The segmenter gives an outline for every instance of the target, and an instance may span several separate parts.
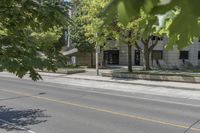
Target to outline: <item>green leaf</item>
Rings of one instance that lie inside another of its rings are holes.
[[[135,17],[137,17],[140,13],[141,8],[140,7],[144,5],[144,3],[150,4],[149,3],[145,1],[147,0],[138,0],[140,1],[136,0],[113,0],[111,4],[112,5],[107,6],[103,13],[110,14],[108,15],[107,15],[106,19],[112,20],[108,18],[110,17],[114,18],[114,17],[118,16],[120,21],[121,22],[125,25],[129,23],[128,22]],[[146,5],[146,9],[148,10],[148,8]]]
[[[170,2],[172,3],[155,8],[154,12],[159,13],[164,13],[169,10],[174,9],[175,6],[179,8],[179,10],[180,10],[175,19],[173,19],[172,23],[169,28],[169,38],[172,38],[173,36],[177,36],[176,46],[177,44],[178,46],[178,48],[181,49],[186,47],[192,43],[193,39],[199,37],[200,26],[198,22],[198,17],[199,19],[200,13],[199,7],[200,1],[198,0],[178,0],[174,1]]]
[[[159,1],[160,0],[113,0],[109,6],[107,6],[103,12],[105,14],[107,14],[106,17],[109,21],[111,21],[110,17],[113,18],[117,16],[118,18],[119,16],[119,21],[123,23],[124,25],[128,24],[131,20],[132,19],[139,16],[140,15],[140,11],[142,10],[146,13],[150,13],[155,6],[158,5]]]
[[[114,14],[116,15],[120,18],[119,21],[120,21],[124,24],[128,24],[133,18],[138,16],[139,15],[139,11],[142,9],[145,13],[147,15],[155,16],[156,15],[165,14],[172,10],[180,10],[180,12],[175,19],[173,18],[172,17],[172,22],[170,26],[168,26],[168,29],[165,29],[169,31],[169,39],[173,38],[175,35],[177,40],[175,45],[178,45],[178,48],[183,48],[191,44],[191,42],[194,38],[198,38],[199,36],[200,26],[199,25],[200,12],[199,8],[200,2],[199,0],[149,0],[114,0],[116,3],[107,7],[114,10],[119,3],[121,8]],[[148,32],[152,32],[152,28],[148,28],[147,30]],[[114,15],[110,16],[106,16],[109,17],[113,17]],[[109,10],[106,11],[109,12]]]
[[[60,0],[48,1],[50,0],[43,0],[42,4],[40,0],[1,0],[0,3],[0,57],[0,70],[6,70],[17,75],[17,76],[21,78],[28,73],[32,79],[35,80],[42,79],[36,71],[36,69],[48,69],[53,71],[56,70],[57,65],[58,61],[62,56],[60,53],[60,47],[58,47],[56,43],[58,42],[61,35],[61,31],[68,26],[69,23],[71,23],[71,20],[67,14],[69,8],[68,4],[60,2]]]

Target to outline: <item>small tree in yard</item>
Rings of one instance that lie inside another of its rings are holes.
[[[128,71],[131,72],[132,72],[132,47],[134,46],[143,53],[144,66],[144,70],[149,70],[151,69],[150,62],[150,58],[153,50],[158,43],[160,38],[158,37],[161,36],[166,36],[167,34],[167,29],[171,22],[169,18],[172,18],[176,15],[172,12],[169,12],[164,18],[162,24],[159,23],[158,20],[157,16],[152,16],[144,14],[144,13],[142,10],[140,14],[138,17],[138,18],[133,19],[128,23],[125,25],[122,23],[118,21],[115,28],[113,28],[113,29],[119,37],[120,38],[120,42],[122,42],[128,45]],[[142,48],[139,44],[138,46],[138,42],[142,42]],[[154,40],[153,41],[152,37],[155,36]]]
[[[155,37],[155,39],[153,42],[152,37],[154,36],[150,36],[146,39],[141,39],[141,41],[143,45],[143,50],[137,43],[136,46],[139,50],[141,50],[144,55],[144,60],[143,58],[144,62],[144,70],[151,70],[151,68],[150,61],[152,52],[154,48],[158,43],[159,39],[158,38],[160,37]]]
[[[122,23],[118,22],[117,21],[116,27],[111,30],[115,30],[115,34],[112,35],[117,36],[118,36],[119,41],[122,43],[127,44],[128,52],[128,71],[131,72],[132,72],[132,47],[135,45],[138,38],[139,31],[138,33],[139,28],[138,25],[139,27],[140,18],[136,19],[128,23],[127,25],[123,25]]]
[[[104,46],[107,42],[108,38],[110,38],[110,33],[111,31],[107,28],[110,26],[102,26],[103,24],[103,19],[99,17],[101,11],[109,2],[109,0],[83,0],[79,2],[80,6],[79,8],[78,6],[77,15],[76,17],[75,15],[75,23],[77,20],[77,29],[74,29],[74,39],[77,44],[76,46],[81,49],[82,49],[83,52],[90,51],[92,55],[92,53],[95,47],[104,47]],[[80,42],[77,41],[79,40]]]
[[[79,52],[84,53],[90,53],[91,57],[91,67],[93,67],[93,56],[95,55],[93,55],[95,47],[95,44],[90,43],[85,35],[86,33],[85,29],[84,28],[85,25],[87,25],[87,23],[86,21],[82,19],[82,15],[86,13],[85,12],[83,9],[84,4],[80,2],[77,3],[77,1],[72,1],[72,5],[75,7],[74,14],[72,18],[74,22],[75,26],[71,26],[70,28],[71,34],[70,33],[72,41],[75,46],[78,50]]]
[[[122,23],[118,21],[114,26],[113,24],[113,30],[115,31],[115,35],[118,35],[121,43],[127,44],[128,48],[128,71],[131,72],[132,72],[132,47],[134,46],[144,54],[144,69],[146,70],[150,70],[150,56],[153,49],[157,44],[158,42],[158,38],[154,41],[153,42],[151,38],[153,34],[158,34],[159,32],[159,31],[155,26],[157,23],[157,18],[155,17],[149,17],[146,15],[141,11],[141,15],[134,19],[133,19],[128,23],[125,25]],[[140,41],[143,43],[143,47],[141,47],[138,44],[139,40]]]
[[[147,15],[142,12],[141,14],[142,17],[140,22],[139,29],[138,31],[140,36],[138,41],[142,42],[143,48],[142,48],[137,44],[139,43],[135,43],[137,48],[137,49],[141,50],[144,55],[144,70],[151,70],[151,65],[150,61],[151,59],[151,55],[153,50],[157,45],[160,39],[161,38],[166,37],[168,34],[168,30],[167,30],[170,25],[175,17],[176,16],[176,12],[174,11],[169,11],[162,19],[160,24],[159,21],[158,16],[155,16]]]

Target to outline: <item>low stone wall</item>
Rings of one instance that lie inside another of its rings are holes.
[[[200,76],[196,76],[182,75],[172,75],[156,74],[142,74],[126,73],[114,72],[112,73],[102,73],[102,76],[107,77],[119,78],[136,79],[150,80],[165,81],[170,81],[181,82],[196,83],[200,83]]]
[[[58,69],[55,73],[66,74],[70,74],[83,73],[87,71],[84,69]],[[53,73],[55,72],[51,72],[53,71],[44,70],[42,71],[38,71],[41,72],[46,72]]]

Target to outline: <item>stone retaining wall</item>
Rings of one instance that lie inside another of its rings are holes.
[[[115,73],[102,73],[102,76],[107,77],[119,78],[136,79],[150,80],[165,81],[170,81],[181,82],[196,83],[200,83],[200,77],[196,76],[180,75],[182,76],[178,75],[169,75],[153,74],[142,74],[126,73],[121,73],[117,72],[119,73],[113,72]]]
[[[70,74],[83,73],[87,71],[84,69],[67,69],[63,70],[65,69],[59,70],[59,68],[56,72],[56,73],[65,74]],[[54,73],[54,72],[46,70],[40,71],[39,69],[38,72],[45,72]]]

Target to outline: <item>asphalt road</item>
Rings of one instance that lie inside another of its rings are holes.
[[[200,133],[200,108],[200,102],[197,100],[193,100],[181,98],[174,98],[155,95],[130,94],[116,91],[104,91],[95,86],[96,91],[91,91],[91,89],[87,87],[76,86],[72,85],[65,85],[43,82],[38,82],[36,83],[29,80],[23,80],[5,77],[0,77],[0,133],[80,133],[183,133],[192,125],[191,129],[186,133]]]

